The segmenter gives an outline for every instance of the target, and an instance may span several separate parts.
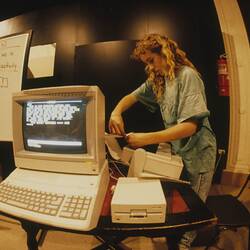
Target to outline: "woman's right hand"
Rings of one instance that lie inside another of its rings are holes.
[[[123,136],[125,136],[124,124],[123,119],[121,115],[122,114],[111,114],[109,122],[109,131],[111,134],[115,134]]]

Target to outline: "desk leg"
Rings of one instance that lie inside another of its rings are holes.
[[[116,250],[133,250],[120,242],[128,237],[120,236],[121,237],[113,236],[102,236],[98,235],[100,236],[95,236],[98,240],[102,242],[102,244],[92,249],[93,250],[105,250],[109,249]]]
[[[38,243],[36,239],[36,236],[39,230],[39,227],[34,223],[24,220],[22,220],[21,223],[22,228],[25,230],[27,237],[27,244],[28,250],[38,250]]]
[[[250,250],[250,225],[248,228],[248,250]]]

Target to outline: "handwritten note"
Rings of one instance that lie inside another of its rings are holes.
[[[13,35],[6,37],[0,38],[0,141],[12,141],[12,93],[16,92],[21,90],[23,75],[23,73],[26,50],[28,43],[29,33],[23,33],[21,34]]]

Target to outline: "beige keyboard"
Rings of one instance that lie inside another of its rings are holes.
[[[85,220],[87,216],[90,205],[92,199],[90,196],[76,195],[67,196],[63,194],[60,194],[35,190],[3,183],[0,183],[0,202],[27,210],[39,213],[53,216],[57,216],[66,218],[75,219]]]

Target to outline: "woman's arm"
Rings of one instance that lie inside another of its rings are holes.
[[[132,133],[128,134],[127,139],[128,144],[132,147],[136,148],[151,144],[158,144],[164,142],[168,142],[179,139],[191,136],[192,135],[196,132],[197,128],[197,123],[193,121],[186,121],[172,127],[160,131],[145,133]]]
[[[131,94],[127,94],[129,95],[124,96],[118,103],[113,111],[112,110],[111,117],[113,114],[118,115],[116,114],[120,115],[125,111],[131,107],[131,106],[137,102],[137,100],[135,96]]]
[[[128,94],[120,100],[113,111],[112,111],[109,122],[109,129],[110,133],[125,136],[124,123],[122,117],[122,113],[128,109],[132,106],[137,102],[137,100],[135,96],[131,94]]]

